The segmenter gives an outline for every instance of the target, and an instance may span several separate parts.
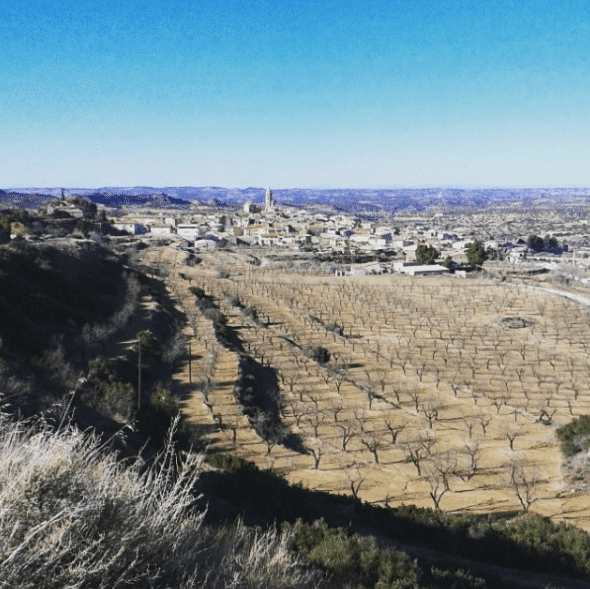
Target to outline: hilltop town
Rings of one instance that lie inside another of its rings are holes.
[[[476,268],[501,278],[509,276],[541,276],[549,273],[563,281],[584,284],[589,281],[590,245],[587,234],[588,222],[581,203],[571,199],[553,201],[543,196],[528,202],[491,202],[481,207],[442,207],[436,204],[423,211],[385,211],[355,214],[338,211],[321,200],[298,207],[277,202],[269,186],[263,203],[205,204],[201,199],[181,207],[173,203],[184,202],[161,195],[151,198],[150,204],[108,206],[102,203],[94,204],[85,197],[72,196],[48,199],[28,212],[37,222],[34,229],[13,222],[10,237],[22,236],[26,239],[52,239],[69,235],[109,235],[115,239],[127,235],[138,236],[142,239],[173,239],[182,250],[198,253],[232,250],[255,258],[260,263],[293,269],[304,268],[317,272],[345,276],[358,276],[398,272],[414,275],[438,275],[450,273],[463,277]]]

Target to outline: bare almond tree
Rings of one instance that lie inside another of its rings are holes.
[[[424,467],[425,475],[425,479],[429,486],[429,494],[433,502],[434,508],[436,511],[440,511],[440,503],[442,498],[450,489],[444,476],[432,462],[425,462]]]
[[[314,437],[311,441],[310,445],[307,449],[312,456],[313,456],[315,469],[318,469],[322,457],[326,451],[326,446],[324,442],[317,437]]]
[[[434,439],[428,430],[421,433],[414,439],[405,443],[406,455],[408,462],[412,462],[416,468],[418,476],[421,476],[421,463],[430,456],[432,447],[434,444]]]
[[[358,429],[356,424],[351,422],[346,423],[338,423],[336,427],[339,427],[341,431],[341,450],[346,451],[347,443],[353,438],[358,435]]]
[[[309,413],[305,416],[305,420],[311,427],[313,431],[315,437],[318,438],[318,431],[324,420],[324,415],[316,411]]]
[[[343,464],[342,468],[345,473],[352,494],[355,500],[358,500],[358,495],[360,488],[365,480],[365,478],[362,474],[361,470],[357,464],[351,464],[345,465]]]
[[[474,440],[470,440],[466,442],[464,447],[468,460],[466,467],[463,472],[459,473],[459,475],[463,480],[465,476],[468,480],[475,475],[477,470],[480,456],[479,447],[479,442]]]
[[[384,423],[391,436],[392,444],[396,444],[397,438],[400,433],[404,430],[407,424],[406,424],[405,420],[402,415],[401,419],[398,423],[394,423],[390,418],[385,418]]]
[[[506,474],[504,479],[505,485],[513,491],[517,498],[524,512],[528,512],[531,504],[537,500],[536,492],[536,488],[541,479],[535,466],[527,465],[523,454],[514,454],[505,464]]]
[[[373,456],[375,463],[379,463],[378,452],[379,449],[382,445],[382,440],[380,436],[376,433],[366,434],[361,437],[361,443],[370,451]]]
[[[509,442],[511,450],[514,450],[514,442],[517,437],[522,433],[522,428],[518,424],[510,422],[504,422],[502,430],[506,438]]]
[[[442,407],[442,404],[438,398],[430,396],[426,401],[421,404],[422,411],[429,422],[429,428],[432,429],[433,421],[438,419],[439,412]]]
[[[481,414],[477,416],[477,420],[478,420],[482,428],[483,434],[485,435],[487,430],[487,426],[490,424],[491,420],[492,420],[490,416],[483,414]]]
[[[413,401],[416,413],[419,411],[420,403],[420,398],[421,392],[419,387],[417,386],[413,386],[408,390],[408,394],[412,400]]]
[[[472,438],[472,431],[476,424],[476,420],[475,416],[469,415],[467,416],[463,416],[462,419],[465,425],[465,428],[468,430],[469,438]]]
[[[343,406],[341,405],[335,405],[337,406],[333,406],[331,410],[334,416],[334,420],[337,424],[339,414],[342,413],[343,409]]]
[[[509,398],[505,395],[501,394],[497,395],[494,395],[491,399],[491,403],[496,407],[497,411],[497,415],[499,414],[501,407],[507,403],[508,399]]]

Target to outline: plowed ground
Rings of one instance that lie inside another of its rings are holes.
[[[565,477],[555,429],[590,410],[590,323],[587,308],[560,297],[490,282],[449,277],[415,278],[392,275],[351,278],[275,272],[249,266],[239,254],[203,255],[203,262],[192,269],[181,264],[183,256],[170,247],[160,256],[169,273],[167,283],[191,320],[193,393],[182,409],[187,420],[208,426],[210,449],[229,450],[244,458],[282,473],[289,481],[337,493],[357,493],[362,500],[394,506],[407,503],[430,507],[442,492],[440,508],[446,511],[494,512],[520,509],[514,484],[507,484],[510,461],[520,464],[529,487],[530,510],[590,530],[590,505],[588,495],[571,491],[572,483]],[[236,356],[215,342],[211,324],[196,312],[189,285],[197,285],[214,298],[253,356],[277,370],[283,398],[283,423],[302,438],[308,454],[297,453],[279,446],[270,448],[259,438],[236,406],[232,390],[237,371]],[[325,367],[306,357],[302,349],[309,345],[327,348],[332,358]],[[244,307],[255,307],[263,321],[255,323],[229,304],[226,294],[238,297]],[[516,316],[533,320],[530,326],[518,329],[505,328],[500,319]],[[210,373],[211,384],[206,395],[194,384]],[[344,337],[326,329],[331,323],[343,327]],[[409,459],[411,451],[423,452],[417,466]],[[228,269],[231,278],[216,278],[218,269]],[[188,365],[177,377],[188,383]],[[155,259],[155,251],[146,250],[147,258]],[[526,501],[526,488],[518,489]],[[179,277],[182,271],[191,281]]]

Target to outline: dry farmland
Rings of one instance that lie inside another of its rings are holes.
[[[573,483],[565,477],[555,429],[590,410],[590,323],[587,309],[565,298],[479,279],[464,280],[452,277],[416,278],[393,275],[350,278],[276,272],[248,266],[228,253],[226,260],[204,256],[202,263],[190,269],[180,262],[184,256],[170,248],[158,256],[168,270],[167,282],[190,319],[186,332],[192,336],[192,393],[183,410],[188,420],[202,425],[210,439],[210,449],[225,449],[311,488],[358,495],[362,500],[395,506],[403,503],[438,507],[446,511],[494,512],[524,508],[590,529],[590,505],[587,494],[572,491]],[[307,454],[262,441],[238,409],[231,390],[237,374],[237,356],[216,342],[211,322],[196,311],[189,283],[212,296],[240,337],[248,354],[277,371],[282,397],[282,423],[301,438]],[[330,352],[331,360],[323,366],[303,354],[307,346],[321,346]],[[257,309],[258,322],[234,304],[237,298],[243,306]],[[188,365],[178,377],[188,383]],[[218,278],[220,268],[229,271],[229,278]],[[148,259],[156,260],[155,250],[146,250]]]

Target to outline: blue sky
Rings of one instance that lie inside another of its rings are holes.
[[[590,186],[590,1],[490,0],[289,1],[171,0],[167,2],[142,1],[0,0],[0,187],[69,187],[190,185],[297,187]]]

